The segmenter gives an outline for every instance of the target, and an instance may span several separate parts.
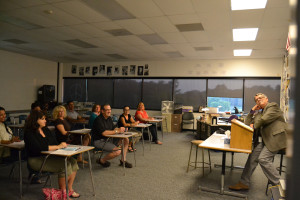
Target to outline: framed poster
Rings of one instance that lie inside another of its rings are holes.
[[[136,73],[140,76],[144,75],[143,74],[143,72],[144,68],[143,70],[144,66],[138,66],[138,73]]]
[[[98,67],[97,66],[93,66],[92,71],[92,75],[97,75],[98,71]]]
[[[104,76],[105,72],[105,65],[100,65],[99,70],[99,74],[103,74]]]
[[[79,75],[82,76],[84,75],[84,67],[79,67]]]
[[[77,72],[77,65],[72,65],[71,72],[72,74],[76,74]]]
[[[112,66],[107,66],[107,76],[111,76],[112,74]]]
[[[135,75],[136,69],[136,65],[130,65],[129,75]]]
[[[128,66],[122,66],[122,75],[127,76],[128,74]]]

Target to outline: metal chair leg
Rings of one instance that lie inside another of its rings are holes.
[[[198,146],[196,144],[196,150],[195,163],[195,170],[197,168],[197,164],[198,152]]]
[[[202,173],[203,171],[202,176],[204,176],[204,163],[205,165],[204,158],[204,150],[205,149],[201,148],[202,152]]]
[[[209,148],[208,150],[207,148],[209,160],[209,164],[210,172],[212,171],[211,168],[211,160]]]
[[[187,173],[188,173],[190,164],[191,153],[192,151],[193,143],[191,143],[191,145],[189,157],[187,169]]]

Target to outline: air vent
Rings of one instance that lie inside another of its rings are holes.
[[[196,31],[204,31],[204,29],[201,23],[194,23],[192,24],[180,24],[176,25],[177,29],[181,32]]]
[[[97,48],[97,46],[93,45],[78,39],[73,39],[75,40],[66,40],[64,41],[70,44],[83,48]]]
[[[123,36],[132,35],[132,33],[125,29],[114,29],[112,30],[106,30],[106,32],[107,32],[114,36]]]
[[[143,40],[152,45],[159,44],[167,44],[167,42],[158,35],[156,34],[146,34],[144,35],[138,35],[138,37],[139,37]]]

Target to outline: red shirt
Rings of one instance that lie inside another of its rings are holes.
[[[147,112],[145,111],[136,111],[135,116],[136,121],[140,121],[142,123],[146,123],[148,122],[142,121],[139,119],[138,119],[137,115],[141,115],[143,119],[144,118],[147,119],[149,118]]]

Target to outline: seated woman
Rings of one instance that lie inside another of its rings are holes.
[[[15,142],[20,142],[19,137],[13,136],[13,134],[10,128],[5,124],[6,116],[5,109],[2,107],[0,107],[0,143],[3,144],[9,144]],[[8,158],[10,155],[10,148],[5,147],[1,146],[0,147],[0,163],[4,162],[3,161],[3,158]]]
[[[71,130],[71,126],[67,120],[66,119],[66,110],[64,106],[56,106],[53,111],[53,115],[55,130],[56,138],[59,143],[64,142],[68,143],[69,144],[81,145],[81,136],[78,134],[70,134],[67,132]],[[89,134],[86,134],[83,138],[83,143],[82,145],[86,146],[90,144],[90,142],[91,138]],[[78,159],[77,157],[77,162],[83,162],[87,164],[88,162],[84,160],[83,161],[82,154],[79,154]]]
[[[148,116],[147,112],[145,111],[145,107],[143,102],[139,102],[137,110],[135,114],[135,119],[141,122],[142,123],[147,123],[152,120],[154,120],[154,118]],[[158,140],[156,126],[154,123],[153,125],[149,127],[150,133],[151,131],[152,138],[152,142],[155,142],[157,144],[164,144]]]
[[[27,152],[28,156],[28,164],[34,171],[39,171],[43,163],[45,156],[40,152],[45,151],[51,151],[64,148],[68,145],[64,142],[58,143],[53,135],[50,131],[46,126],[45,115],[40,111],[33,111],[28,118],[25,124],[24,138],[25,144],[25,148]],[[49,156],[44,164],[43,171],[57,173],[59,173],[58,180],[59,187],[62,191],[66,191],[65,172],[65,158],[56,156]],[[81,196],[73,190],[73,185],[78,168],[79,169],[76,161],[74,158],[70,157],[67,162],[68,187],[69,191],[69,196],[76,198]]]
[[[138,124],[138,122],[136,122],[130,114],[130,110],[129,106],[124,106],[123,109],[123,113],[124,114],[120,115],[118,122],[118,127],[124,127],[130,129],[130,131],[137,132],[138,132],[138,136],[134,137],[133,141],[130,141],[128,148],[129,153],[134,151],[132,147],[136,142],[138,142],[141,136],[141,133],[133,128],[130,128]]]
[[[89,122],[89,128],[92,129],[94,120],[100,115],[101,106],[98,104],[94,104],[92,108],[92,114],[90,115]]]

